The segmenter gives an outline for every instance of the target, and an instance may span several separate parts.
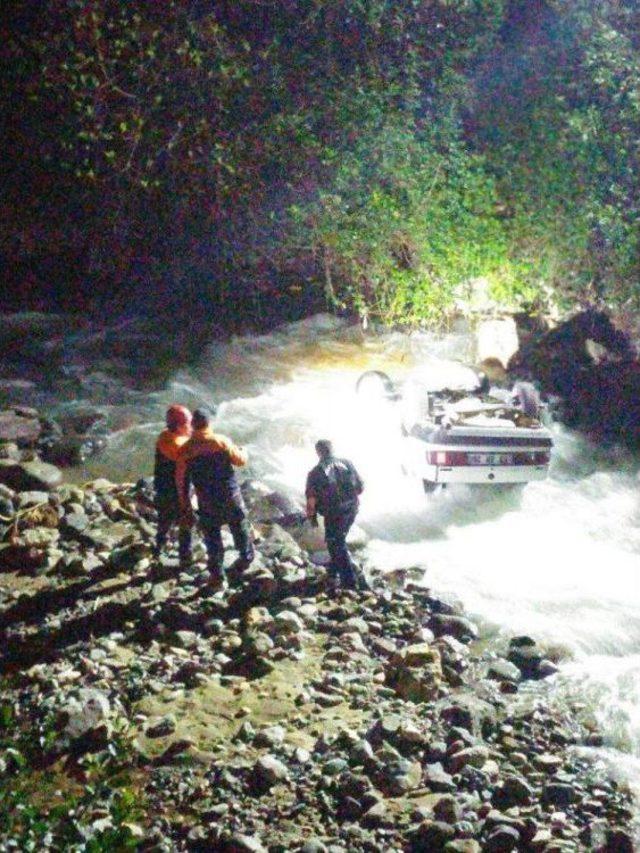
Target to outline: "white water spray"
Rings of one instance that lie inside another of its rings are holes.
[[[352,458],[366,482],[359,522],[369,535],[368,561],[384,569],[426,565],[425,582],[437,591],[454,594],[488,629],[507,636],[524,632],[566,651],[560,672],[549,688],[561,702],[579,696],[599,718],[607,737],[602,757],[617,766],[624,779],[640,785],[640,509],[638,460],[622,452],[603,451],[571,432],[554,426],[555,447],[549,478],[518,491],[503,491],[490,487],[460,488],[429,497],[400,473],[398,415],[390,405],[366,409],[354,394],[357,378],[364,370],[379,368],[396,377],[432,358],[472,358],[472,343],[468,334],[393,336],[362,340],[361,329],[346,329],[335,320],[321,318],[290,326],[281,333],[214,345],[196,371],[177,375],[164,393],[146,396],[143,425],[121,431],[112,441],[108,454],[82,472],[83,478],[98,475],[133,479],[150,470],[153,440],[168,402],[219,404],[216,428],[250,448],[251,474],[301,502],[306,471],[316,462],[312,446],[317,438],[332,438],[338,454]]]

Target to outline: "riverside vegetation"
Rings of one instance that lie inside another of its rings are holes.
[[[527,685],[556,673],[555,654],[526,637],[481,641],[478,628],[459,608],[421,584],[423,569],[380,575],[370,566],[371,590],[328,597],[322,556],[311,550],[299,508],[255,480],[242,483],[257,536],[258,558],[248,570],[215,595],[202,594],[200,550],[192,571],[180,573],[174,555],[151,561],[154,513],[149,480],[127,485],[98,480],[79,486],[64,483],[60,470],[6,440],[0,461],[0,622],[2,633],[0,724],[0,844],[8,850],[287,851],[452,851],[632,851],[630,796],[589,759],[589,748],[602,742],[596,727],[581,707],[554,708]],[[34,418],[35,412],[13,412],[12,417]]]
[[[145,310],[185,324],[208,309],[218,322],[253,327],[307,315],[326,305],[392,324],[434,324],[469,299],[469,283],[479,278],[504,308],[569,308],[595,301],[638,309],[639,225],[640,20],[635,0],[396,0],[286,0],[282,2],[173,0],[134,7],[124,0],[45,0],[38,4],[14,0],[5,8],[0,53],[6,84],[0,107],[5,133],[5,179],[1,199],[7,304],[15,308],[60,305],[66,310],[97,309],[99,315]]]

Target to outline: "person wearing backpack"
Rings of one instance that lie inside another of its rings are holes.
[[[306,484],[306,515],[312,524],[318,525],[318,513],[324,517],[325,540],[330,557],[329,572],[331,578],[335,581],[339,578],[342,587],[348,589],[356,589],[358,585],[356,566],[350,555],[346,542],[347,535],[356,518],[359,506],[359,497],[365,485],[350,460],[335,457],[331,442],[323,439],[316,442],[315,447],[319,460],[318,464],[308,473]]]

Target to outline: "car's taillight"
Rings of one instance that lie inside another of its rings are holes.
[[[428,451],[426,454],[428,464],[444,466],[463,466],[468,464],[468,455],[466,452],[452,451]]]

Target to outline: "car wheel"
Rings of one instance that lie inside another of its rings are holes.
[[[519,402],[520,408],[527,417],[538,419],[540,418],[541,408],[540,396],[536,388],[530,383],[523,382],[517,383],[514,387],[514,396]]]
[[[388,375],[382,371],[376,370],[370,370],[362,374],[359,378],[356,384],[356,392],[360,395],[365,395],[369,397],[376,397],[389,400],[398,400],[400,395],[394,383]]]

